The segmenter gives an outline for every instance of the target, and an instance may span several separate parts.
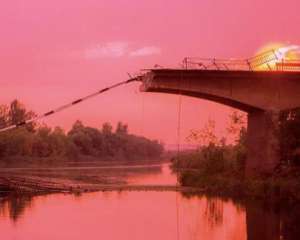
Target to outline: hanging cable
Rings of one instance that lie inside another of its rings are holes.
[[[43,114],[37,116],[31,119],[20,122],[16,124],[11,125],[7,127],[0,129],[0,132],[2,132],[17,128],[25,125],[29,123],[35,122],[43,118],[45,118],[49,116],[64,110],[82,102],[97,96],[101,94],[114,88],[116,88],[122,85],[124,85],[134,81],[139,81],[139,77],[133,77],[128,80],[120,82],[110,86],[97,91],[97,92],[92,93],[84,97],[71,102],[72,103],[65,104]]]
[[[180,188],[179,187],[179,166],[180,148],[180,139],[181,133],[180,135],[181,127],[181,110],[182,100],[182,96],[183,95],[179,94],[178,112],[177,131],[177,151],[176,170],[176,189]],[[176,222],[177,228],[177,240],[180,240],[179,220],[179,207],[178,190],[176,193],[176,214],[177,224]]]
[[[145,119],[145,102],[144,93],[142,93],[141,96],[141,133],[140,133],[142,137],[144,135],[144,131]]]
[[[181,115],[182,109],[182,97],[181,88],[182,76],[182,72],[180,75],[180,78],[178,82],[178,95],[177,122],[177,147],[176,174],[176,189],[180,188],[179,187],[179,175],[180,177],[179,170],[179,159],[180,155],[181,137],[181,119],[182,113]],[[179,220],[179,207],[178,190],[176,193],[176,220],[177,236],[177,240],[180,240],[180,230],[179,225],[180,227]]]

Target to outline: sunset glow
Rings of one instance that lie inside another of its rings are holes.
[[[184,57],[190,56],[216,58],[231,58],[244,59],[255,55],[258,49],[272,41],[300,45],[299,38],[295,33],[300,21],[299,0],[292,0],[286,5],[279,1],[272,1],[262,4],[260,0],[234,1],[222,1],[217,4],[213,1],[191,1],[187,4],[181,1],[129,1],[112,1],[104,2],[91,0],[70,2],[65,0],[43,1],[28,0],[26,4],[22,1],[8,1],[3,4],[0,25],[2,33],[0,49],[3,56],[0,61],[1,67],[1,103],[6,104],[17,98],[37,113],[41,113],[106,86],[127,79],[127,72],[133,73],[145,68],[150,68],[157,64],[164,66],[177,66]],[[176,122],[177,96],[139,93],[138,83],[114,91],[44,120],[51,126],[61,126],[66,130],[70,129],[74,121],[79,118],[87,125],[98,127],[105,121],[110,121],[115,125],[120,120],[127,122],[132,133],[143,134],[151,138],[163,140],[167,144],[176,144]],[[184,97],[183,103],[182,138],[188,136],[191,129],[201,128],[209,118],[214,118],[219,131],[226,129],[227,115],[231,110],[218,104],[197,99]],[[142,99],[144,99],[144,114],[142,114]],[[291,17],[287,18],[282,12],[288,12]]]
[[[300,238],[300,0],[83,0],[2,0],[0,11],[0,183],[0,240],[247,240],[293,240]]]
[[[287,45],[280,43],[273,43],[265,46],[261,48],[260,49],[257,53],[258,55],[266,53],[269,54],[269,58],[274,60],[269,61],[262,65],[257,67],[258,68],[254,70],[274,70],[278,69],[276,64],[280,63],[281,64],[285,62],[294,61],[300,61],[300,46],[298,45]]]

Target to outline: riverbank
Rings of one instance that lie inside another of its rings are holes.
[[[43,178],[31,177],[32,178],[26,177],[27,178],[14,176],[12,177],[0,177],[0,191],[2,195],[15,194],[13,195],[36,194],[59,193],[82,193],[86,192],[107,191],[179,191],[185,193],[202,193],[201,189],[193,187],[185,187],[173,185],[129,185],[125,183],[110,183],[112,184],[98,183],[93,184],[85,183],[78,184],[72,182],[50,181]]]
[[[261,176],[251,177],[237,176],[233,174],[229,174],[228,172],[208,175],[203,173],[203,171],[195,169],[180,170],[180,185],[186,187],[196,187],[202,189],[205,193],[210,194],[240,199],[252,199],[273,202],[295,203],[300,201],[300,176],[299,169],[286,169],[285,171],[281,171],[271,176]]]
[[[139,164],[142,165],[163,163],[169,161],[169,159],[165,157],[157,158],[142,158],[139,160],[135,159],[129,160],[124,160],[124,158],[120,158],[112,157],[111,158],[97,157],[86,155],[81,155],[72,161],[67,158],[62,156],[50,157],[41,157],[19,156],[14,156],[6,157],[4,161],[0,161],[0,171],[2,167],[3,168],[30,168],[53,167],[60,167],[83,166],[87,165],[92,166],[104,166],[127,165],[135,165]]]
[[[300,168],[296,165],[288,164],[283,162],[272,174],[267,174],[257,173],[253,176],[249,177],[245,175],[245,170],[246,152],[244,144],[230,145],[217,145],[211,144],[194,151],[184,152],[172,159],[172,169],[179,172],[179,181],[182,186],[197,187],[203,189],[206,193],[221,196],[243,199],[254,199],[266,201],[285,202],[296,202],[300,201]]]
[[[145,191],[149,190],[158,191],[178,191],[195,193],[202,192],[199,188],[177,186],[176,181],[176,175],[173,175],[169,167],[169,162],[160,163],[162,162],[154,163],[148,164],[144,164],[134,165],[130,164],[124,165],[96,165],[54,167],[16,168],[0,168],[0,190],[4,193],[21,194],[62,192],[67,193],[77,193],[99,191],[122,191],[141,190]]]
[[[203,192],[200,188],[192,187],[187,187],[172,185],[129,185],[125,183],[113,183],[109,184],[101,183],[90,184],[86,183],[77,184],[72,182],[50,181],[43,178],[31,177],[32,178],[26,177],[27,178],[14,176],[12,177],[0,177],[0,193],[2,196],[11,195],[29,195],[57,193],[69,193],[78,194],[87,192],[106,191],[174,191],[191,194],[198,194]]]

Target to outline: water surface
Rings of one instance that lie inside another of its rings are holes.
[[[212,198],[204,195],[192,196],[183,195],[179,193],[166,191],[126,191],[118,192],[100,192],[77,195],[63,194],[58,194],[30,197],[9,198],[0,200],[0,227],[1,239],[10,240],[73,240],[86,239],[90,240],[103,239],[115,240],[119,239],[142,240],[170,239],[233,240],[247,240],[299,239],[299,211],[293,210],[292,214],[264,207],[253,202],[242,204],[232,200],[226,200],[219,198]],[[152,185],[156,184],[169,185],[175,184],[176,178],[171,172],[166,164],[158,171],[140,171],[135,174],[127,174],[127,180],[132,184]]]

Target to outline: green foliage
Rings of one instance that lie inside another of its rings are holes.
[[[210,145],[203,147],[196,152],[192,153],[183,154],[177,159],[172,160],[175,168],[177,162],[177,168],[182,169],[181,173],[181,183],[184,185],[194,185],[196,181],[198,185],[202,183],[205,184],[209,183],[215,179],[220,178],[226,179],[233,178],[242,179],[244,174],[244,167],[245,159],[246,155],[245,148],[239,145],[233,146],[218,146],[211,144]],[[194,179],[197,178],[197,181]]]
[[[84,126],[81,121],[76,121],[73,125],[70,131],[66,134],[63,129],[57,127],[53,129],[45,125],[37,126],[33,124],[24,127],[11,130],[0,134],[0,163],[8,162],[10,158],[22,156],[31,157],[38,159],[44,158],[50,159],[64,159],[68,158],[74,160],[78,159],[81,156],[90,156],[104,160],[141,160],[145,159],[158,158],[163,151],[163,146],[156,141],[152,141],[146,138],[129,134],[127,125],[119,122],[114,132],[111,123],[104,123],[101,129],[98,129]],[[0,127],[4,127],[10,124],[15,124],[29,119],[35,115],[32,111],[27,111],[23,105],[15,99],[9,107],[2,105],[0,107]]]
[[[9,116],[8,111],[9,113],[9,108],[5,105],[0,105],[0,126],[1,128],[5,127],[9,124],[9,120],[8,118]]]
[[[182,185],[200,187],[208,192],[230,196],[248,197],[269,200],[275,200],[293,202],[298,202],[300,199],[300,175],[299,171],[300,159],[300,109],[287,111],[280,114],[280,128],[278,132],[281,146],[281,151],[282,167],[271,176],[244,177],[244,169],[246,157],[246,150],[245,146],[246,140],[246,130],[242,115],[235,113],[231,114],[228,129],[228,134],[235,134],[234,145],[219,144],[221,142],[217,139],[212,127],[206,127],[214,125],[208,124],[204,129],[197,131],[204,134],[195,135],[199,143],[204,143],[207,139],[211,140],[209,144],[203,145],[195,152],[186,153],[173,160],[173,168],[178,167],[180,170],[180,181]],[[206,139],[204,141],[199,141],[198,137]]]
[[[287,165],[296,166],[300,166],[300,109],[295,109],[297,110],[286,111],[281,113],[280,116],[280,132],[279,130],[280,138],[280,149],[281,149],[280,153],[282,162]]]
[[[230,116],[227,136],[233,135],[232,140],[235,144],[226,144],[227,140],[225,137],[217,137],[215,130],[215,123],[210,120],[204,127],[204,128],[197,131],[193,131],[191,135],[194,140],[199,143],[199,147],[197,151],[184,153],[173,160],[173,167],[180,169],[180,184],[187,186],[197,186],[213,192],[220,192],[227,191],[239,192],[241,188],[241,183],[244,177],[244,172],[246,155],[245,140],[246,131],[245,124],[245,114],[237,112],[233,112]]]
[[[32,118],[36,116],[36,114],[35,113],[31,111],[27,111],[24,105],[17,100],[13,100],[10,105],[10,106],[7,117],[9,126],[10,125],[12,124],[16,124]],[[35,123],[30,123],[25,126],[25,127],[28,131],[33,132],[35,128]]]

